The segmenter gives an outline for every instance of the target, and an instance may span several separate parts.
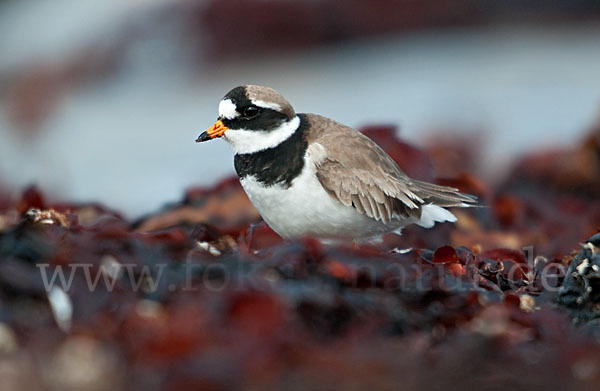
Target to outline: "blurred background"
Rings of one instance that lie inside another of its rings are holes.
[[[135,217],[181,198],[186,187],[212,184],[233,172],[232,154],[223,140],[198,145],[193,140],[216,120],[218,100],[231,88],[241,84],[264,84],[276,88],[301,112],[319,113],[355,127],[372,124],[395,125],[401,136],[417,146],[443,134],[475,140],[484,157],[479,174],[488,182],[508,168],[514,158],[528,151],[578,143],[600,115],[600,2],[593,0],[536,0],[510,1],[476,0],[434,1],[400,0],[276,0],[114,0],[92,1],[70,0],[0,0],[0,189],[3,194],[14,194],[33,183],[55,198],[73,201],[99,201]]]

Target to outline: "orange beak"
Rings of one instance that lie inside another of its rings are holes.
[[[217,122],[199,136],[196,140],[196,142],[202,142],[210,140],[218,137],[222,137],[228,128],[224,126],[221,120],[218,120]]]

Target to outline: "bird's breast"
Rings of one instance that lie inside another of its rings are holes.
[[[307,235],[313,235],[326,238],[351,238],[360,237],[382,229],[381,223],[357,212],[355,208],[344,205],[328,194],[319,181],[316,176],[314,165],[307,154],[302,170],[287,186],[280,184],[266,185],[254,176],[249,175],[240,179],[242,185],[250,200],[268,225],[281,236],[287,239],[291,239]]]

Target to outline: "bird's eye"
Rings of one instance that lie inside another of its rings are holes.
[[[243,109],[243,116],[246,118],[252,118],[259,114],[259,109],[255,106],[248,106]]]

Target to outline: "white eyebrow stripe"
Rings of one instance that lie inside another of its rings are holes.
[[[259,107],[263,108],[270,109],[277,111],[281,111],[281,107],[279,104],[267,102],[261,100],[257,100],[251,99],[252,104]]]
[[[233,119],[239,116],[240,115],[237,111],[236,109],[236,105],[233,103],[231,99],[224,99],[220,101],[218,109],[219,117],[223,117],[229,119]]]

